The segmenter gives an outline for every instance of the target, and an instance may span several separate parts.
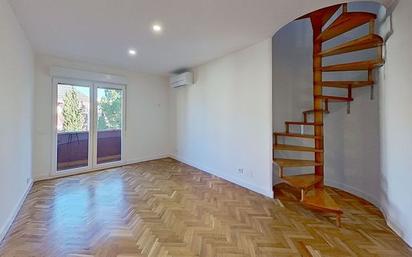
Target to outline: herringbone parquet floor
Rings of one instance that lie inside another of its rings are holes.
[[[378,210],[364,201],[338,190],[329,190],[345,211],[342,228],[337,228],[331,219],[307,210],[294,200],[292,195],[282,188],[279,189],[280,201],[266,198],[169,158],[99,172],[35,183],[11,229],[0,247],[0,255],[6,257],[87,257],[91,256],[108,257],[133,257],[138,256],[163,257],[208,256],[225,257],[260,256],[412,256],[412,252],[386,225]]]

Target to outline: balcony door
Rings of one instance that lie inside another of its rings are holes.
[[[95,122],[96,126],[95,141],[95,165],[102,165],[114,162],[119,162],[122,160],[123,132],[123,109],[124,89],[122,86],[118,86],[111,84],[101,84],[103,83],[95,85]]]
[[[54,79],[54,88],[53,92],[54,96],[54,134],[53,138],[55,154],[53,160],[53,169],[55,174],[79,173],[83,172],[122,164],[124,143],[123,144],[124,124],[124,86],[105,83],[96,83],[78,80],[58,79]]]

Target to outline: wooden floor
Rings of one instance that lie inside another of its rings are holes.
[[[5,257],[77,257],[100,256],[108,257],[157,256],[216,256],[220,257],[255,256],[412,256],[412,252],[386,225],[378,210],[366,202],[338,190],[330,190],[331,194],[344,209],[342,228],[337,228],[331,218],[309,211],[293,199],[294,195],[288,193],[283,186],[278,190],[280,200],[266,198],[169,158],[99,172],[36,183],[31,191],[11,229],[0,247],[0,256]]]

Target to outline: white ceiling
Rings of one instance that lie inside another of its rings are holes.
[[[243,48],[270,37],[282,26],[297,17],[319,8],[340,2],[340,0],[9,0],[35,51],[41,54],[46,54],[81,61],[118,67],[136,71],[158,74],[165,74],[178,69],[193,67]],[[160,36],[152,33],[151,26],[155,21],[163,24],[164,30]],[[135,47],[138,51],[137,57],[130,58],[127,53],[129,47]],[[381,2],[388,0],[377,0]]]

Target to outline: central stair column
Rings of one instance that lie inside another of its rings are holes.
[[[318,17],[316,16],[311,18],[312,19],[313,37],[313,76],[314,82],[313,86],[314,104],[314,123],[322,124],[314,127],[314,132],[316,137],[315,142],[315,148],[323,150],[324,146],[323,125],[323,112],[316,112],[316,110],[323,110],[323,99],[321,98],[322,94],[322,57],[319,55],[322,51],[322,40],[317,39],[322,31],[323,21]],[[322,164],[315,167],[315,175],[323,177],[324,175],[324,155],[323,151],[321,152],[315,152],[315,162]],[[323,186],[323,179],[314,186],[318,188]]]

